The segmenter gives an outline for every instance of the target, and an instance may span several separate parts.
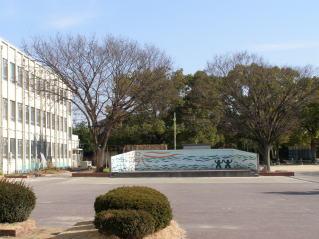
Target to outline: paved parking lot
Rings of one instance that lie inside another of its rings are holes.
[[[310,239],[317,239],[319,234],[319,173],[299,173],[295,178],[281,177],[235,178],[146,178],[126,179],[92,178],[48,177],[30,179],[26,181],[32,185],[37,195],[37,205],[31,216],[43,227],[68,227],[80,221],[92,220],[94,215],[93,203],[96,196],[118,186],[125,185],[145,185],[156,188],[168,196],[173,206],[175,219],[187,232],[188,238],[195,239],[250,239],[274,239],[278,238],[295,239],[305,238]]]

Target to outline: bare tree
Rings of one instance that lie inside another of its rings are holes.
[[[171,67],[171,61],[165,54],[158,49],[152,46],[147,46],[141,47],[138,43],[126,39],[116,38],[108,36],[101,41],[94,37],[89,38],[81,35],[75,36],[66,36],[58,35],[50,39],[34,38],[31,43],[25,45],[25,50],[37,61],[48,68],[53,73],[53,77],[45,82],[43,90],[62,98],[70,100],[85,119],[90,130],[96,150],[97,160],[97,167],[100,171],[104,162],[104,154],[112,129],[129,115],[133,113],[150,100],[163,92]],[[69,91],[72,97],[68,97],[63,91],[57,90],[61,83],[65,86],[65,90]]]
[[[311,100],[315,96],[319,86],[317,78],[305,76],[305,71],[300,72],[290,68],[281,68],[268,66],[260,61],[254,64],[256,58],[244,54],[244,57],[237,61],[236,57],[217,58],[217,61],[210,63],[210,69],[212,73],[220,72],[223,77],[220,78],[221,82],[221,96],[224,102],[225,120],[230,129],[234,131],[239,135],[253,140],[258,144],[266,164],[266,169],[270,171],[270,150],[273,144],[278,141],[281,136],[299,125],[298,124],[299,116],[302,110]]]
[[[237,65],[249,65],[253,63],[259,64],[266,65],[266,64],[262,58],[255,54],[251,54],[246,51],[242,51],[244,52],[238,52],[233,54],[217,55],[214,57],[212,61],[207,62],[206,72],[211,75],[218,77],[223,77],[227,76],[230,71],[234,69]]]

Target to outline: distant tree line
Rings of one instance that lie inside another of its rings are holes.
[[[269,171],[272,154],[277,151],[280,145],[308,145],[316,152],[319,129],[319,104],[318,97],[319,81],[311,67],[299,68],[272,66],[266,63],[262,58],[246,52],[217,56],[207,64],[206,69],[192,74],[184,74],[182,69],[174,71],[169,56],[153,46],[141,46],[137,43],[126,39],[107,37],[102,40],[80,36],[59,36],[49,39],[36,38],[25,48],[33,57],[57,74],[57,81],[61,81],[68,86],[77,110],[83,117],[83,122],[75,126],[74,132],[80,136],[81,143],[86,153],[94,152],[98,159],[104,158],[103,153],[108,145],[145,144],[160,144],[165,143],[173,148],[173,114],[176,113],[177,121],[177,138],[178,148],[187,143],[209,144],[215,147],[230,147],[259,152]]]

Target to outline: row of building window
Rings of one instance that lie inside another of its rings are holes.
[[[50,113],[51,112],[42,111],[39,109],[25,105],[25,124],[29,124],[30,121],[32,126],[33,125],[41,126],[41,122],[42,123],[42,127],[55,129],[58,130],[67,132],[68,127],[67,126],[67,118]],[[22,123],[23,119],[23,104],[18,102],[17,107],[18,107],[17,111],[16,110],[16,102],[11,100],[10,101],[10,118],[12,121],[16,121],[16,112],[17,112],[17,118],[18,122]],[[4,98],[3,99],[3,118],[6,119],[8,118],[8,100]]]
[[[67,144],[57,143],[43,142],[31,140],[26,140],[25,143],[25,157],[27,160],[30,156],[31,153],[31,158],[41,158],[41,154],[43,154],[47,159],[52,158],[66,158],[68,157],[67,152]],[[10,146],[10,152],[9,149],[8,138],[3,138],[3,158],[9,159],[7,158],[9,157],[8,153],[10,154],[10,158],[15,159],[16,157],[21,159],[22,158],[23,146],[23,140],[21,139],[10,138],[9,140]]]
[[[17,68],[17,75],[15,69],[16,67],[14,63],[10,62],[10,81],[13,83],[17,83],[21,88],[24,83],[24,89],[34,92],[39,95],[41,94],[46,96],[54,101],[61,102],[65,105],[67,105],[67,110],[70,115],[71,113],[71,102],[67,101],[67,90],[59,88],[49,84],[45,84],[45,83],[41,78],[37,77],[32,73],[30,73],[19,66]],[[3,58],[2,63],[2,79],[8,82],[8,63],[7,59]]]

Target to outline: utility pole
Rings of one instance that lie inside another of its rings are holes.
[[[4,175],[3,159],[3,155],[5,148],[4,150],[3,141],[3,135],[4,129],[2,120],[3,116],[3,101],[2,92],[3,92],[2,88],[2,84],[3,68],[2,70],[3,64],[3,53],[2,55],[3,47],[1,43],[0,48],[0,85],[0,122],[0,134],[1,132],[0,139],[0,173],[3,173]]]
[[[174,119],[173,117],[174,125],[174,150],[176,150],[176,114],[174,111]]]

